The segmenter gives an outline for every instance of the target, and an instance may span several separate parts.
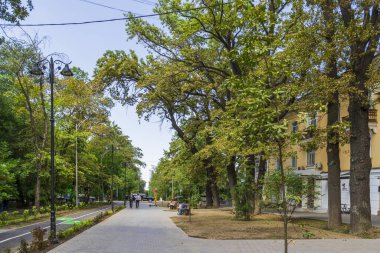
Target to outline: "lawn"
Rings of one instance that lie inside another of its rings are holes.
[[[283,239],[283,225],[281,216],[273,214],[264,214],[253,217],[251,221],[246,221],[235,219],[231,210],[215,209],[192,209],[191,223],[188,216],[175,216],[171,217],[174,223],[179,227],[187,234],[192,237],[210,239],[219,239],[223,240],[232,239]],[[289,239],[347,239],[370,238],[380,238],[380,228],[372,228],[367,232],[363,234],[349,234],[349,225],[344,225],[337,229],[333,230],[327,229],[327,222],[324,221],[300,218],[293,218],[289,224],[288,228]]]

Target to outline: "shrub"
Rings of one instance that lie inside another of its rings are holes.
[[[27,241],[26,241],[23,237],[20,241],[19,253],[29,253],[29,250]]]
[[[123,207],[125,206],[121,205],[114,208],[115,213],[125,208]]]
[[[14,216],[16,216],[20,214],[20,212],[18,211],[13,211],[12,214]]]
[[[101,212],[93,218],[93,222],[96,223],[100,222],[103,218],[104,216],[103,212]]]
[[[45,246],[44,239],[45,230],[44,230],[39,227],[38,227],[32,230],[32,236],[31,251],[33,251],[42,250],[44,247]]]
[[[0,213],[0,222],[1,224],[5,224],[9,217],[9,213],[6,211],[4,211]]]
[[[29,210],[27,209],[26,208],[23,212],[23,218],[25,222],[28,218],[30,214]]]
[[[46,209],[43,207],[40,208],[40,213],[42,214],[46,212]]]
[[[33,206],[32,209],[32,214],[35,216],[37,216],[38,212],[37,208],[35,207],[37,206]]]
[[[75,223],[72,227],[64,230],[59,231],[58,233],[58,237],[61,239],[63,239],[71,236],[77,232],[82,230],[92,225],[94,222],[90,220],[86,220],[79,223]]]
[[[250,220],[251,216],[250,218],[253,208],[253,200],[252,202],[254,192],[253,189],[252,182],[248,180],[245,181],[240,183],[241,184],[236,185],[234,194],[236,203],[235,204],[235,214],[236,218],[241,218],[245,220]]]

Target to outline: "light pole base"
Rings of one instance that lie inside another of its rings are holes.
[[[58,244],[59,242],[58,238],[56,237],[52,238],[51,238],[50,242],[52,243],[50,244]]]

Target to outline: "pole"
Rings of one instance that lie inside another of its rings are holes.
[[[76,202],[76,207],[80,206],[79,205],[79,201],[78,184],[78,139],[77,135],[78,131],[78,125],[76,122],[76,140],[75,147],[76,151],[75,154],[75,172],[75,178],[76,178],[75,182],[75,186]]]
[[[172,174],[172,201],[174,198],[174,177]]]
[[[125,161],[125,165],[124,178],[124,197],[123,195],[124,201],[124,207],[126,207],[126,174],[127,164]]]
[[[58,240],[56,234],[56,227],[55,206],[54,204],[55,200],[55,195],[54,191],[55,189],[54,160],[55,159],[54,155],[55,151],[54,142],[54,125],[55,121],[54,116],[54,92],[53,88],[54,80],[54,62],[51,56],[49,63],[49,77],[50,81],[51,97],[51,106],[50,110],[51,116],[50,114],[51,120],[50,118],[51,126],[51,145],[50,149],[51,163],[51,204],[50,231],[50,235],[52,243],[58,243]]]
[[[114,146],[113,143],[111,147],[112,159],[112,173],[111,188],[111,206],[113,212],[114,210],[113,196],[114,180]]]

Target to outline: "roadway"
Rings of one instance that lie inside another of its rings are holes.
[[[21,238],[23,238],[29,242],[32,238],[31,231],[35,228],[39,227],[46,230],[46,237],[50,229],[50,218],[45,219],[47,220],[25,226],[12,229],[0,229],[0,252],[7,248],[15,248],[19,247]],[[111,209],[111,205],[108,205],[100,207],[81,211],[79,211],[73,214],[63,216],[57,215],[56,225],[57,227],[57,231],[69,228],[76,222],[74,221],[80,221],[90,219],[94,217],[101,212],[104,212]],[[115,206],[123,204],[123,201],[115,201]]]

